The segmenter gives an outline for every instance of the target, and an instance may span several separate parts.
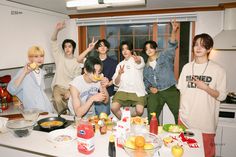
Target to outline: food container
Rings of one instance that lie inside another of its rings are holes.
[[[24,109],[20,110],[20,111],[23,116],[25,120],[30,121],[35,123],[38,118],[40,112],[39,109],[31,108],[27,109]]]
[[[16,137],[25,137],[30,135],[32,131],[34,124],[33,122],[24,120],[25,119],[19,119],[15,120],[9,120],[6,125],[7,129],[10,130],[11,133]]]
[[[123,140],[124,144],[123,146],[126,153],[131,157],[135,157],[139,156],[146,157],[153,157],[156,152],[157,151],[162,147],[163,143],[160,137],[154,134],[148,132],[146,133],[136,133],[130,132],[132,133],[127,133],[125,138]],[[138,137],[143,137],[145,140],[143,144],[143,147],[137,147],[137,143],[136,138]]]

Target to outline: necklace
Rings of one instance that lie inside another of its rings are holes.
[[[209,60],[208,60],[203,72],[202,72],[201,76],[204,74],[208,66],[209,62]],[[195,60],[192,65],[192,76],[194,76],[194,68]]]

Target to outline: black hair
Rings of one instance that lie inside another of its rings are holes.
[[[148,40],[150,41],[146,41],[144,44],[143,50],[145,53],[146,49],[146,45],[149,44],[151,45],[149,46],[153,49],[156,49],[158,46],[156,42],[152,40]]]
[[[101,65],[101,71],[103,67],[102,61],[98,58],[92,57],[88,57],[85,62],[84,65],[84,70],[85,68],[87,72],[90,73],[94,73],[95,71],[95,67],[93,66],[97,65]]]
[[[101,43],[105,43],[104,44],[109,50],[110,46],[110,43],[105,39],[102,39],[98,40],[99,41],[95,44],[94,48],[97,49],[101,46]]]
[[[133,55],[133,44],[129,41],[122,41],[120,45],[121,52],[122,52],[122,48],[125,44],[126,46],[127,44],[128,50],[130,50]]]
[[[72,45],[73,49],[72,53],[74,54],[75,48],[76,48],[76,44],[75,41],[74,41],[71,39],[65,39],[62,44],[62,47],[64,51],[65,45],[66,43],[70,43]]]
[[[211,36],[205,33],[200,34],[196,35],[193,39],[192,47],[192,51],[194,51],[194,47],[198,39],[202,40],[200,42],[201,46],[202,46],[207,50],[211,49],[213,47],[214,43],[214,42]]]

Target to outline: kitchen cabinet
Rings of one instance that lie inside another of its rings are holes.
[[[217,130],[215,139],[216,147],[216,157],[234,157],[236,153],[235,145],[236,137],[235,135],[236,131],[236,127],[235,123],[225,122],[219,122],[219,124]]]

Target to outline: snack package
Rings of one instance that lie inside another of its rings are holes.
[[[38,67],[37,63],[33,62],[34,63],[29,64],[29,67],[34,70],[38,69]]]

